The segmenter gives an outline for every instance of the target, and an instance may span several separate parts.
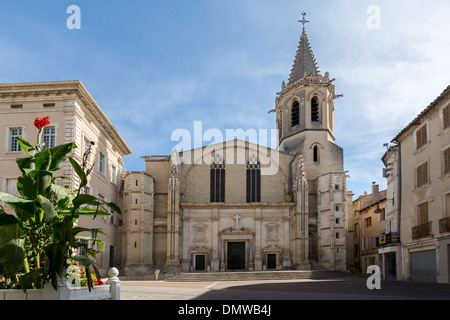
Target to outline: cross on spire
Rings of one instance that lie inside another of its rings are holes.
[[[303,24],[303,31],[305,31],[305,24],[310,22],[305,19],[306,13],[307,12],[302,12],[303,18],[304,19],[300,20],[297,21]]]

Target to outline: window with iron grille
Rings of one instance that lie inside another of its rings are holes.
[[[10,128],[9,150],[10,151],[22,151],[21,147],[16,138],[22,135],[22,128]]]
[[[217,154],[214,158],[210,168],[210,202],[225,202],[225,165],[221,156]]]
[[[42,138],[42,142],[45,143],[44,149],[45,148],[51,148],[55,147],[56,131],[54,127],[46,127],[43,129]]]
[[[261,202],[261,167],[260,163],[255,155],[252,155],[247,163],[246,178],[246,199],[247,203],[257,202]]]

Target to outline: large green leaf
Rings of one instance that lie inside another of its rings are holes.
[[[19,280],[23,290],[26,291],[26,290],[36,288],[38,282],[42,282],[42,279],[39,279],[43,276],[44,272],[43,268],[39,268],[31,271],[21,276]]]
[[[69,143],[61,145],[60,145],[50,149],[50,151],[52,155],[52,159],[51,164],[49,170],[54,172],[60,169],[67,158],[67,156],[73,149],[77,148],[76,144],[74,143]]]
[[[85,173],[78,163],[78,162],[73,159],[72,157],[68,157],[68,158],[72,165],[75,171],[79,177],[80,179],[80,188],[83,187],[87,185],[87,178]]]
[[[52,156],[49,149],[45,149],[45,150],[36,155],[35,160],[35,170],[46,171],[47,171],[50,169],[50,165],[52,160]]]
[[[21,147],[30,157],[34,157],[36,155],[36,151],[34,147],[26,140],[21,137],[16,137],[16,139],[20,145]]]
[[[48,259],[48,266],[45,266],[51,278],[52,285],[56,290],[57,286],[57,282],[58,276],[62,277],[66,264],[67,254],[66,256],[67,246],[63,243],[51,243],[45,247],[45,252]]]
[[[93,205],[95,206],[99,204],[99,203],[98,199],[94,196],[87,194],[79,194],[78,196],[73,199],[73,201],[72,201],[75,208],[79,208],[82,205]]]
[[[19,223],[19,221],[16,216],[5,213],[0,211],[0,226],[7,225],[15,224]]]
[[[9,194],[0,192],[0,201],[2,201],[11,207],[15,212],[18,218],[23,222],[29,218],[33,216],[36,211],[36,207],[33,201],[22,198]]]
[[[64,186],[56,185],[57,184],[52,184],[51,187],[54,197],[57,202],[66,198],[70,196],[71,192],[71,191],[68,187]]]
[[[50,201],[46,198],[40,195],[39,194],[37,199],[38,201],[41,205],[47,217],[47,220],[50,221],[57,217],[57,213]]]
[[[24,256],[24,236],[22,231],[20,228],[18,223],[0,226],[0,262],[1,268],[5,274],[6,277],[9,278],[13,276],[23,268]]]
[[[37,196],[38,190],[38,185],[36,180],[29,175],[25,174],[17,178],[19,179],[18,180],[17,187],[19,193],[25,198],[28,199],[33,199]]]
[[[28,172],[33,171],[35,167],[33,158],[18,158],[17,157],[16,162],[19,168],[22,173],[28,174]]]
[[[17,196],[6,193],[4,193],[0,192],[0,201],[2,201],[8,204],[21,203],[29,203],[33,201],[31,200],[29,200],[18,197]]]

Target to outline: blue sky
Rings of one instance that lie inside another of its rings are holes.
[[[135,155],[125,157],[125,170],[144,170],[143,155],[169,154],[177,142],[171,141],[171,133],[178,128],[193,129],[194,121],[202,121],[203,129],[216,128],[225,133],[225,129],[274,129],[276,116],[267,112],[274,108],[276,93],[280,90],[282,81],[288,79],[301,33],[301,11],[307,11],[306,30],[319,67],[323,75],[327,71],[335,78],[336,92],[345,96],[335,102],[335,143],[344,148],[345,168],[349,173],[348,189],[357,195],[370,190],[372,181],[378,182],[385,189],[385,180],[381,175],[381,157],[385,151],[383,144],[388,142],[449,85],[450,53],[450,5],[448,0],[417,1],[413,0],[380,1],[350,0],[333,1],[253,0],[132,0],[69,0],[1,0],[0,5],[0,78],[1,83],[67,80],[81,80],[124,138]],[[66,11],[70,5],[79,5],[81,12],[81,30],[69,30],[65,24],[70,15]],[[370,28],[374,11],[368,10],[374,6],[379,10],[380,27]]]

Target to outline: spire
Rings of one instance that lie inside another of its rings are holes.
[[[319,70],[313,53],[310,46],[305,30],[305,23],[310,22],[305,19],[306,12],[302,12],[303,20],[298,21],[303,24],[303,30],[298,48],[288,83],[288,85],[293,83],[298,80],[305,77],[312,76],[320,76],[320,70]]]

